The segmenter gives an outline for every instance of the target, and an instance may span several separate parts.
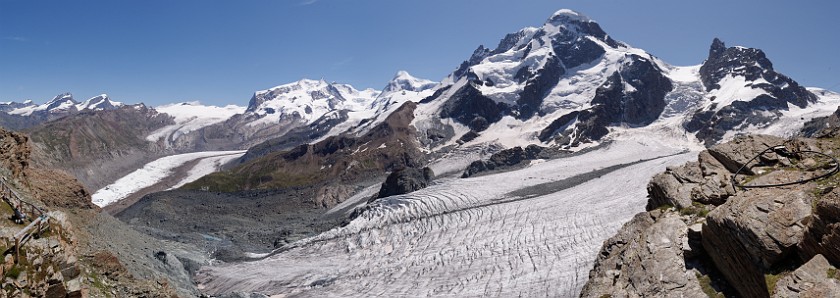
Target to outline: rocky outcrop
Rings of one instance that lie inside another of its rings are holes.
[[[52,212],[50,236],[29,240],[16,262],[14,253],[5,254],[5,262],[0,268],[3,278],[0,282],[0,288],[5,295],[0,294],[3,297],[21,297],[25,293],[37,297],[81,297],[87,294],[87,289],[83,285],[83,279],[75,247],[77,241],[71,224],[66,219],[66,215],[60,212]],[[0,231],[0,239],[7,243],[15,243],[11,239],[14,231],[4,227]]]
[[[704,204],[721,205],[736,192],[731,183],[731,176],[757,154],[770,147],[785,144],[785,140],[777,137],[762,135],[749,135],[736,138],[729,142],[714,146],[698,154],[698,161],[675,167],[668,167],[665,172],[655,175],[648,186],[649,200],[646,209],[651,210],[664,205],[675,206],[679,208],[686,208],[691,206],[693,202]],[[743,173],[752,174],[750,167],[743,169]],[[776,158],[773,152],[766,154],[767,158]],[[774,162],[765,158],[759,161]]]
[[[755,156],[768,148],[785,144],[786,140],[778,137],[766,135],[749,135],[738,137],[729,142],[711,147],[708,152],[724,166],[728,170],[733,173],[737,171],[746,163]],[[745,167],[746,174],[751,174],[751,170]]]
[[[382,185],[378,194],[378,198],[382,198],[395,195],[399,195],[408,193],[427,187],[434,178],[434,173],[430,168],[426,167],[422,169],[412,168],[404,168],[396,170],[389,174]]]
[[[460,177],[465,178],[470,177],[480,173],[491,171],[510,169],[524,164],[524,162],[537,159],[551,159],[557,152],[551,149],[538,146],[532,144],[523,149],[519,146],[503,150],[494,154],[487,160],[480,160],[472,162]]]
[[[778,281],[773,291],[775,297],[837,297],[840,293],[840,276],[837,276],[837,268],[833,266],[821,255],[816,255],[809,261]]]
[[[774,189],[757,189],[741,193],[729,199],[726,203],[709,213],[702,235],[703,246],[714,263],[740,294],[745,297],[765,297],[768,292],[764,274],[772,273],[788,259],[796,256],[796,246],[804,237],[806,220],[811,214],[811,203],[813,199],[802,189],[796,188],[784,191]]]
[[[7,169],[12,178],[21,178],[29,167],[30,157],[32,151],[31,146],[28,141],[29,140],[27,136],[22,134],[8,131],[0,128],[0,167]]]
[[[834,264],[840,264],[840,231],[840,189],[834,188],[830,192],[818,199],[814,205],[813,215],[810,220],[804,240],[799,246],[801,257],[804,259],[808,259],[818,254],[822,255]]]
[[[605,242],[596,260],[594,269],[590,272],[589,279],[581,293],[580,297],[704,297],[705,295],[698,279],[699,272],[692,270],[687,270],[685,253],[692,250],[689,244],[688,227],[676,213],[657,212],[640,213],[622,227],[617,234]]]
[[[805,149],[835,152],[839,149],[833,141],[804,139],[788,140],[765,136],[744,136],[701,152],[697,161],[669,169],[653,178],[649,186],[648,212],[640,214],[622,228],[616,236],[605,242],[582,295],[586,297],[601,297],[605,294],[634,297],[659,296],[703,296],[692,291],[698,283],[703,293],[711,297],[720,295],[746,297],[829,297],[838,293],[836,267],[840,261],[840,178],[833,176],[822,180],[785,186],[742,189],[734,190],[730,182],[731,174],[768,147],[782,144],[790,151]],[[748,170],[738,177],[754,186],[793,181],[824,170],[807,164],[814,164],[813,157],[770,151],[746,165]],[[672,246],[652,244],[683,241],[681,254]],[[651,270],[657,273],[658,280],[648,279]],[[656,263],[661,259],[668,259],[670,263]],[[668,292],[660,292],[666,288],[673,289]],[[656,225],[667,225],[656,230]],[[660,231],[673,231],[666,235]]]

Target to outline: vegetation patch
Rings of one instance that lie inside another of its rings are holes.
[[[683,215],[695,215],[699,217],[706,217],[710,211],[708,207],[706,205],[696,202],[692,202],[692,206],[680,209],[680,214]]]
[[[722,298],[726,296],[722,293],[718,292],[712,285],[711,277],[707,275],[703,275],[699,273],[695,272],[697,278],[702,290],[708,297],[715,298]]]
[[[6,272],[5,277],[15,279],[17,279],[20,275],[22,271],[22,270],[19,265],[15,264],[9,271]]]
[[[789,273],[790,272],[780,272],[782,273],[774,274],[765,274],[765,282],[767,287],[768,293],[772,296],[775,290],[776,285],[778,281]]]

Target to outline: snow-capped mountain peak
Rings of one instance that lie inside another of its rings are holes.
[[[44,110],[53,111],[59,111],[68,110],[73,107],[75,107],[79,102],[75,101],[71,93],[65,93],[57,96],[45,104],[39,107],[39,108],[43,107]]]
[[[591,22],[592,20],[588,17],[580,13],[570,9],[560,9],[551,16],[548,21],[549,23],[568,22],[574,21],[577,22]]]
[[[37,106],[38,105],[34,104],[32,100],[27,100],[21,103],[12,101],[0,103],[0,112],[9,113],[15,110],[25,108],[29,108]]]
[[[73,112],[77,111],[76,107],[79,103],[75,101],[71,93],[64,93],[56,96],[46,103],[40,105],[30,104],[25,104],[14,109],[8,112],[10,114],[25,116],[29,116],[35,113],[47,113],[49,114],[54,113]]]
[[[89,99],[81,103],[76,101],[71,93],[62,93],[45,103],[40,105],[34,104],[30,99],[22,103],[11,103],[4,107],[0,107],[0,111],[15,115],[28,116],[35,114],[49,115],[50,114],[62,114],[71,113],[88,110],[110,110],[118,108],[125,105],[123,103],[111,100],[107,94],[102,94]]]
[[[364,109],[381,93],[377,90],[369,89],[360,91],[347,84],[329,83],[323,79],[319,80],[303,79],[298,81],[255,92],[245,112],[260,119],[251,123],[252,125],[277,123],[287,120],[296,120],[309,124],[332,112],[342,110],[348,110],[352,111]]]
[[[404,91],[413,91],[417,92],[433,88],[437,83],[433,81],[424,79],[420,79],[413,76],[406,71],[400,69],[393,78],[383,90],[383,94]]]
[[[89,99],[75,106],[79,111],[86,110],[107,110],[114,109],[120,107],[124,105],[123,103],[114,101],[109,98],[107,94],[102,94],[95,97]]]

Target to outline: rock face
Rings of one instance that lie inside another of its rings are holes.
[[[505,104],[496,102],[485,96],[472,84],[468,84],[457,91],[446,101],[440,111],[441,118],[451,118],[459,122],[469,126],[475,131],[479,131],[486,129],[486,125],[477,127],[473,121],[479,118],[484,119],[483,121],[493,123],[499,121],[506,112],[508,108]]]
[[[783,192],[773,189],[756,189],[741,193],[729,199],[726,203],[709,213],[707,224],[702,233],[703,246],[717,267],[743,297],[762,297],[767,295],[768,291],[764,275],[773,271],[787,259],[796,256],[796,246],[804,237],[806,220],[811,214],[811,203],[813,199],[801,189],[794,188]]]
[[[427,187],[434,178],[434,173],[430,168],[426,167],[422,169],[412,168],[404,168],[396,170],[387,176],[386,181],[382,184],[377,198],[382,198],[395,195],[405,194]]]
[[[840,293],[840,277],[836,276],[837,268],[833,267],[822,255],[816,255],[809,261],[790,274],[778,281],[773,292],[775,297],[837,297]]]
[[[663,75],[663,71],[648,59],[637,55],[630,55],[620,70],[613,73],[597,89],[594,97],[591,101],[592,107],[581,111],[573,111],[556,119],[547,127],[540,132],[539,139],[545,141],[557,137],[563,145],[565,140],[580,142],[585,141],[598,140],[609,132],[607,127],[611,125],[626,124],[633,126],[645,126],[658,119],[666,105],[664,96],[674,88],[671,81]]]
[[[808,226],[808,230],[803,241],[800,245],[800,254],[803,259],[807,259],[820,254],[835,264],[840,264],[840,232],[840,190],[834,188],[831,192],[818,199],[815,205],[814,213]]]
[[[769,60],[760,49],[737,47],[726,47],[723,42],[716,38],[711,45],[709,56],[700,69],[701,80],[706,90],[710,92],[721,89],[726,81],[733,78],[745,81],[747,86],[736,87],[754,89],[752,93],[744,94],[745,98],[712,98],[713,105],[696,112],[684,126],[691,132],[696,132],[697,137],[705,141],[706,145],[711,145],[720,140],[726,132],[744,125],[761,125],[778,117],[778,110],[787,110],[789,104],[802,108],[817,100],[816,96],[788,77],[776,72]],[[722,96],[742,96],[723,93]]]
[[[327,185],[318,189],[315,194],[314,201],[316,204],[324,208],[331,208],[336,205],[342,202],[353,194],[356,190],[356,188],[351,186],[339,184],[337,185]]]
[[[648,59],[632,54],[622,69],[610,76],[597,92],[595,97],[592,101],[592,105],[602,105],[603,109],[602,117],[607,117],[609,123],[623,123],[644,126],[656,120],[662,113],[666,104],[664,100],[665,95],[673,89],[671,81],[662,74],[662,70]]]
[[[686,270],[685,251],[691,250],[688,244],[687,226],[676,213],[667,213],[639,213],[614,236],[605,242],[595,262],[595,267],[590,273],[590,278],[581,293],[580,297],[705,297],[694,270]]]
[[[1,166],[9,171],[12,178],[20,178],[23,176],[24,172],[29,166],[31,152],[32,150],[28,137],[22,134],[11,132],[0,128],[0,166]]]

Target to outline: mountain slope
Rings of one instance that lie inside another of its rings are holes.
[[[203,189],[228,192],[252,189],[282,189],[310,185],[319,185],[323,183],[340,184],[354,184],[367,181],[371,178],[396,168],[408,166],[415,167],[421,163],[421,154],[417,147],[413,128],[407,125],[412,119],[416,104],[407,102],[385,120],[367,133],[359,137],[341,135],[329,137],[317,143],[300,145],[291,150],[274,152],[251,159],[229,170],[209,175],[183,187],[187,189]]]
[[[37,149],[33,158],[35,162],[45,167],[62,169],[76,176],[89,190],[94,191],[139,167],[165,152],[162,148],[153,143],[148,142],[145,138],[149,133],[159,128],[173,123],[172,118],[141,105],[126,106],[112,110],[84,111],[75,115],[44,123],[26,130]]]

